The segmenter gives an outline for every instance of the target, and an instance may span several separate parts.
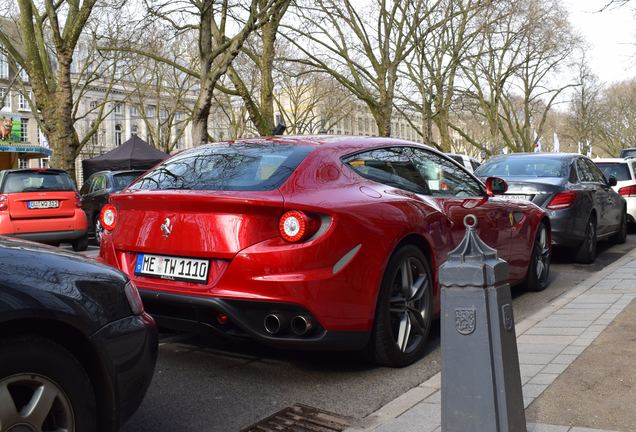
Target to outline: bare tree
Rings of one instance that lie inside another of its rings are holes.
[[[428,143],[437,147],[443,151],[450,151],[452,145],[450,134],[451,109],[454,102],[460,65],[469,59],[469,51],[482,30],[484,23],[478,19],[482,8],[489,3],[479,0],[443,0],[437,8],[428,15],[417,32],[422,34],[417,37],[421,42],[417,43],[413,52],[404,63],[403,72],[408,83],[401,89],[396,106],[403,112],[405,117],[420,136]],[[422,124],[417,124],[407,112],[419,112]],[[438,129],[440,143],[434,142],[433,123]],[[444,22],[443,26],[435,26],[439,22]]]
[[[577,66],[579,86],[575,88],[570,105],[570,111],[568,117],[568,137],[575,143],[581,143],[584,147],[589,143],[595,143],[601,136],[601,125],[602,113],[601,106],[602,88],[598,81],[597,77],[593,75],[586,61],[585,56],[583,56]],[[588,148],[582,148],[585,154]]]
[[[6,19],[1,22],[0,43],[19,67],[25,70],[29,78],[29,86],[35,97],[31,101],[36,118],[53,151],[51,165],[67,170],[73,176],[75,172],[75,160],[82,145],[75,128],[74,107],[74,86],[71,69],[76,48],[96,6],[96,0],[73,1],[67,0],[53,1],[17,0],[18,10],[14,11],[14,1],[4,0],[0,7]]]
[[[611,155],[617,155],[622,148],[632,147],[636,147],[636,80],[630,80],[613,84],[604,91],[601,104],[602,115],[601,126],[601,134],[600,147],[607,151]]]
[[[363,5],[351,0],[317,0],[300,2],[294,11],[301,25],[283,25],[285,38],[301,53],[295,61],[332,76],[368,107],[376,122],[380,135],[391,136],[391,119],[399,77],[398,72],[401,65],[421,41],[420,27],[426,18],[441,5],[442,0],[413,0],[391,1],[376,0]],[[443,23],[438,22],[428,28],[429,32]]]
[[[167,64],[198,80],[199,93],[192,110],[192,133],[193,143],[197,145],[208,142],[208,122],[212,105],[213,93],[219,81],[239,53],[243,45],[252,32],[267,22],[272,14],[280,8],[287,0],[252,0],[248,2],[239,0],[181,0],[177,1],[167,0],[160,1],[144,0],[150,18],[171,24],[176,35],[194,31],[197,41],[197,51],[187,64],[168,58],[129,41],[121,41],[102,48],[106,50],[117,50],[135,53]]]

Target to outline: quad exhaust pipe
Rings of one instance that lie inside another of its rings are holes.
[[[291,328],[294,333],[299,336],[302,336],[310,332],[313,327],[313,322],[311,318],[305,315],[297,315],[292,319],[291,324]]]

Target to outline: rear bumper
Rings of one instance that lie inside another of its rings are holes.
[[[139,289],[145,308],[156,320],[159,326],[173,329],[191,331],[207,331],[229,337],[249,337],[267,345],[283,348],[295,348],[311,350],[346,351],[354,351],[362,349],[368,342],[370,333],[366,331],[335,331],[322,328],[315,317],[303,307],[289,303],[223,299],[215,297],[188,295]],[[293,333],[288,325],[291,319],[297,315],[309,316],[315,325],[306,335],[300,336]],[[278,335],[267,334],[263,324],[265,316],[271,313],[276,313],[286,318],[287,323]],[[227,315],[228,320],[222,323],[218,318],[219,314]]]
[[[44,243],[48,243],[75,240],[83,237],[87,235],[87,230],[56,231],[44,232],[22,233],[7,234],[8,236],[16,238]]]
[[[630,223],[636,223],[636,197],[624,197],[626,201],[627,209],[627,221]]]
[[[141,316],[130,316],[106,325],[91,337],[94,346],[100,347],[102,360],[114,386],[114,413],[112,419],[114,423],[113,430],[117,430],[138,408],[145,395],[153,377],[158,351],[158,336],[155,322],[149,315],[145,314]]]
[[[558,246],[575,247],[581,244],[584,238],[587,219],[579,216],[576,208],[560,210],[545,210],[550,220],[551,228],[552,243]]]

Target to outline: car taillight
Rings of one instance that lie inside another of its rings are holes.
[[[8,210],[8,195],[4,194],[0,194],[0,211],[4,211]]]
[[[100,222],[103,228],[107,230],[113,230],[116,224],[117,220],[117,212],[115,207],[110,204],[106,204],[102,209],[100,213]]]
[[[77,208],[81,208],[82,207],[81,198],[80,194],[76,192],[75,196],[76,198],[76,206]]]
[[[625,196],[629,197],[636,196],[636,185],[632,185],[634,186],[629,186],[623,187],[619,189],[619,193],[621,196]]]
[[[561,192],[555,195],[547,206],[547,209],[556,210],[564,209],[570,207],[574,204],[576,197],[576,191],[567,191],[565,192]]]
[[[135,315],[141,315],[144,311],[144,307],[136,285],[130,280],[125,286],[124,291],[132,312]]]
[[[315,232],[318,224],[311,217],[300,211],[295,210],[286,212],[282,215],[279,221],[279,231],[282,238],[289,242],[297,242],[305,239]]]

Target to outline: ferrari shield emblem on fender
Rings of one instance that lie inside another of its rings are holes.
[[[160,227],[163,233],[163,237],[165,238],[169,237],[172,231],[172,229],[171,220],[168,218],[166,218],[164,222]]]
[[[455,323],[456,329],[460,334],[465,335],[469,335],[475,331],[476,323],[476,313],[475,309],[455,309]]]

